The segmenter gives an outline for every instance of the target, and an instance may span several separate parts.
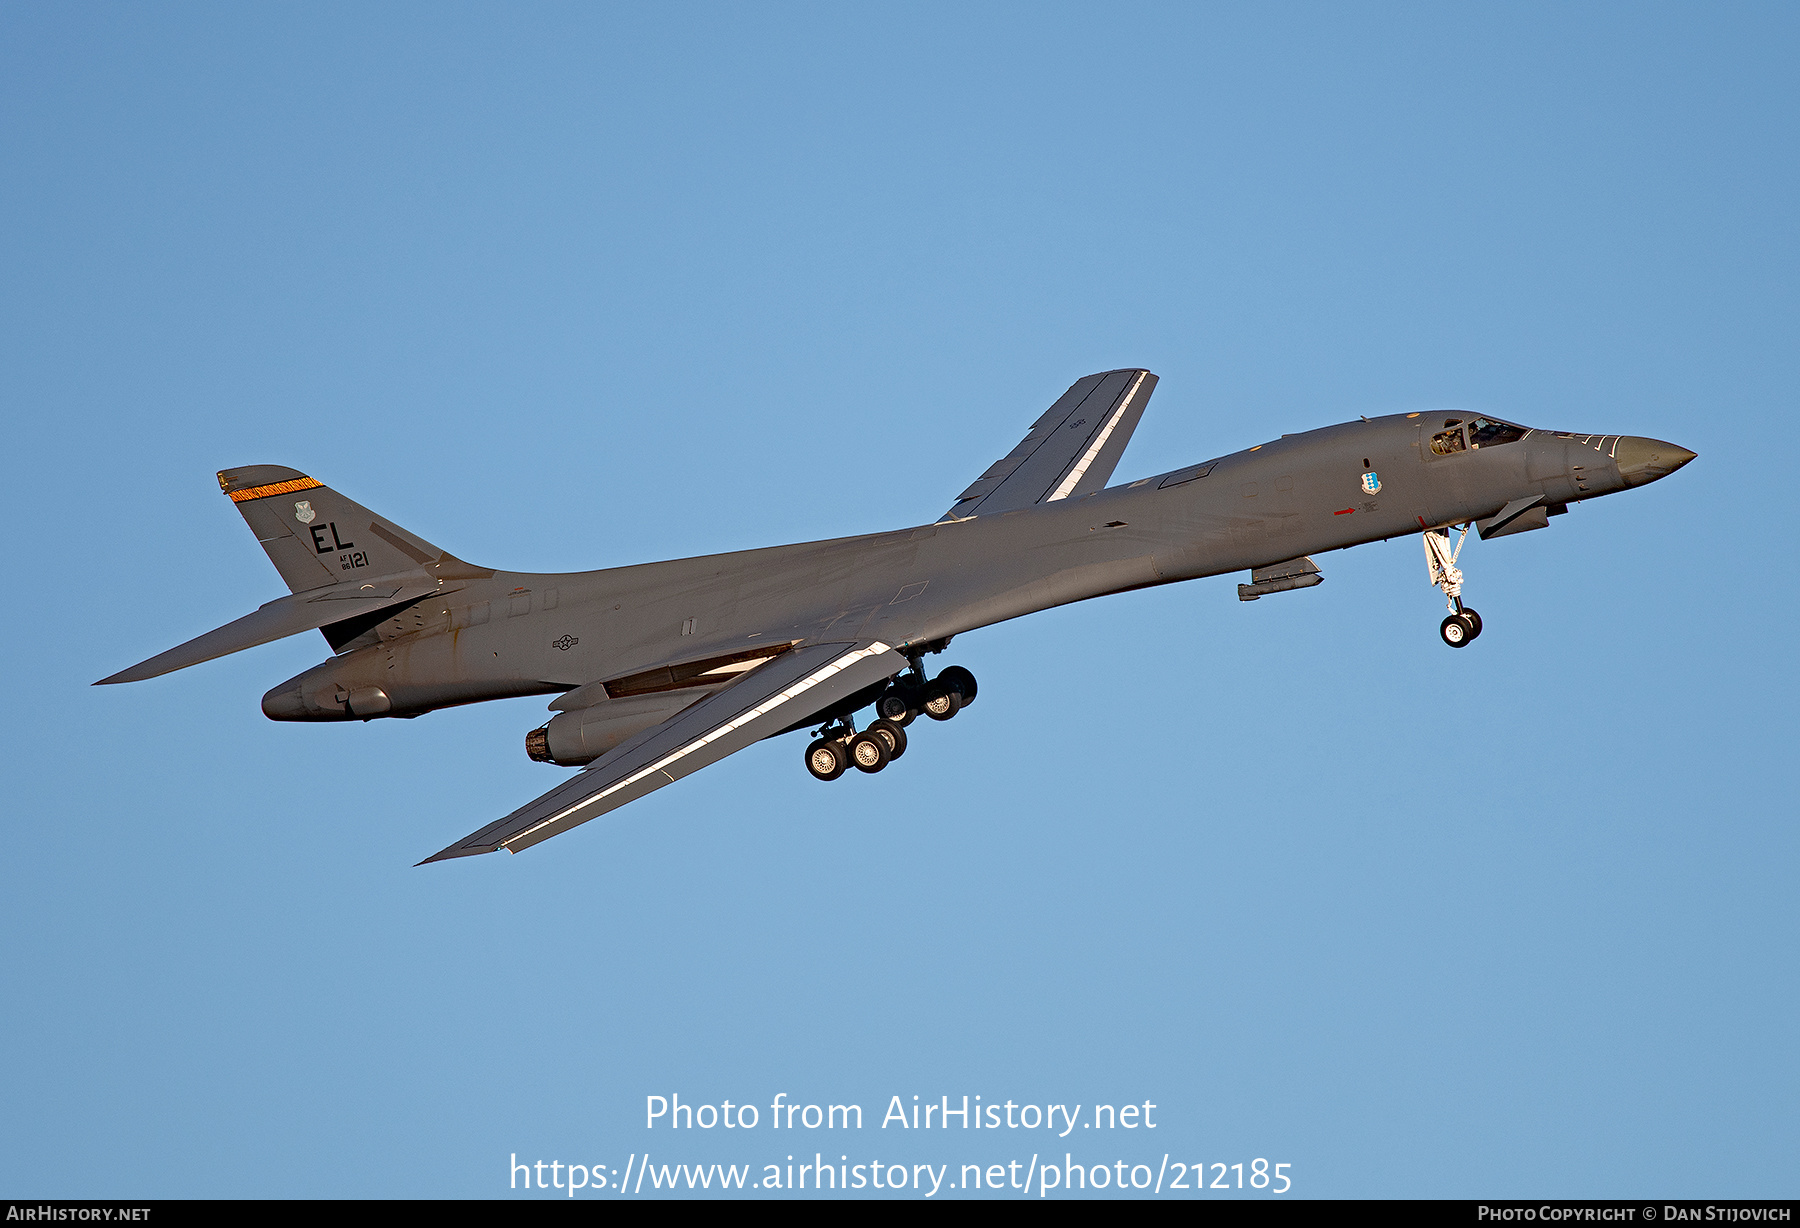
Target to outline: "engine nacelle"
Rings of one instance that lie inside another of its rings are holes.
[[[592,706],[559,714],[542,727],[526,734],[526,752],[533,760],[567,766],[585,766],[640,732],[656,724],[711,693],[712,689],[685,688],[677,690],[604,700]]]

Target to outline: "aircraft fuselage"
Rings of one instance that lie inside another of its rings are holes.
[[[732,656],[770,644],[874,637],[907,649],[1061,604],[1138,588],[1233,572],[1489,517],[1522,499],[1536,498],[1534,528],[1573,503],[1655,480],[1693,457],[1682,448],[1627,436],[1575,436],[1536,430],[1510,441],[1440,450],[1472,415],[1441,413],[1385,416],[1296,434],[1216,459],[1187,481],[1169,473],[1016,510],[862,536],[577,573],[494,573],[454,582],[361,632],[338,656],[269,691],[262,704],[271,719],[309,721],[416,715],[442,707],[499,698],[557,693],[669,663]]]

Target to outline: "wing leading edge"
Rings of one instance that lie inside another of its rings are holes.
[[[1086,376],[1071,386],[1035,424],[1024,440],[966,489],[940,521],[967,519],[1082,495],[1103,488],[1117,464],[1158,381],[1156,376],[1145,369],[1123,369]]]
[[[622,806],[760,740],[804,721],[808,716],[905,668],[905,661],[890,645],[877,641],[806,645],[792,650],[743,675],[742,679],[631,739],[576,776],[532,802],[419,863],[507,850],[514,853]]]

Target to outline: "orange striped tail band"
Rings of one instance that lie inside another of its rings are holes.
[[[227,492],[233,502],[238,503],[273,496],[287,494],[322,487],[321,483],[309,477],[302,478]]]

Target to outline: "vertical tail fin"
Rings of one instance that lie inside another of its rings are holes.
[[[381,517],[303,473],[282,466],[256,465],[222,471],[217,475],[222,490],[231,498],[291,591],[298,592],[357,578],[400,572],[451,559],[444,551]]]

